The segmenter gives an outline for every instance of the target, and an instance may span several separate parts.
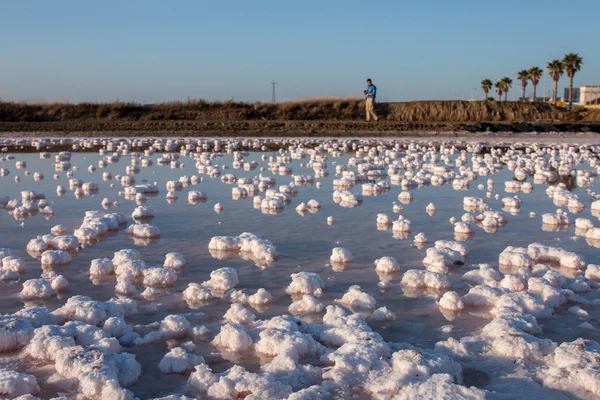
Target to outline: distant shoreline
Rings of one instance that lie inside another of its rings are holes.
[[[408,123],[383,121],[369,123],[358,121],[247,121],[240,122],[226,121],[220,122],[180,121],[121,121],[101,122],[93,120],[87,121],[36,122],[0,122],[0,137],[147,137],[166,136],[189,137],[395,137],[416,136],[465,137],[480,135],[506,136],[539,134],[540,135],[561,134],[600,135],[600,122],[566,123],[492,123],[488,122],[464,124],[460,123]]]
[[[87,136],[179,136],[278,137],[292,136],[341,137],[371,137],[420,135],[468,135],[474,133],[506,133],[551,132],[600,133],[600,110],[577,109],[568,111],[548,103],[481,101],[424,101],[400,103],[378,103],[376,109],[381,118],[379,122],[365,123],[364,101],[353,99],[314,99],[293,102],[265,103],[206,102],[202,100],[154,104],[120,103],[41,103],[37,104],[0,102],[0,137],[35,135],[39,137],[52,135],[71,136],[76,133]]]

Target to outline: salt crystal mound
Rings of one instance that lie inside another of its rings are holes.
[[[391,220],[387,214],[379,213],[381,214],[377,214],[377,225],[391,225],[393,221]]]
[[[345,190],[340,191],[336,190],[333,194],[333,201],[343,207],[348,208],[353,208],[360,205],[363,200],[361,195]]]
[[[448,291],[441,297],[438,303],[439,307],[447,310],[454,311],[461,311],[464,307],[464,303],[460,297],[457,293],[452,291]]]
[[[600,282],[600,265],[592,264],[588,264],[585,271],[585,278],[589,280],[593,280],[597,282]]]
[[[104,352],[96,350],[88,350],[81,346],[63,348],[57,352],[55,364],[56,371],[65,378],[76,379],[79,384],[79,392],[84,396],[91,398],[132,398],[133,394],[123,387],[135,383],[141,374],[141,366],[135,359],[134,355],[126,353],[117,354]]]
[[[35,376],[24,373],[8,370],[10,369],[0,368],[0,395],[5,396],[8,398],[22,398],[18,396],[35,395],[40,392],[40,387],[39,387]]]
[[[545,246],[538,243],[529,244],[527,251],[532,260],[537,263],[542,263],[546,262],[551,263],[556,263],[562,267],[574,269],[581,269],[585,267],[586,263],[583,257],[576,253],[567,251],[561,248]]]
[[[188,353],[186,350],[180,347],[174,347],[160,360],[159,367],[160,371],[164,373],[170,373],[183,374],[194,369],[194,366],[205,362],[203,357]]]
[[[393,257],[385,256],[381,258],[376,260],[375,261],[376,272],[387,273],[392,273],[400,271],[400,267],[398,261]]]
[[[330,261],[333,263],[337,263],[342,264],[350,263],[352,262],[354,258],[350,251],[348,249],[340,247],[337,247],[332,249],[332,253],[330,257]]]
[[[137,311],[137,305],[135,300],[127,299],[113,299],[106,302],[96,301],[86,296],[77,295],[69,298],[65,304],[53,312],[54,315],[66,321],[78,321],[93,325],[98,325],[111,316],[123,316],[132,314]]]
[[[143,270],[143,285],[147,287],[160,287],[173,286],[177,280],[177,276],[174,272],[167,268],[162,268],[157,267],[153,268],[148,268]]]
[[[572,342],[566,342],[557,347],[554,352],[550,357],[550,362],[541,369],[539,375],[545,385],[554,389],[574,393],[581,391],[588,392],[595,396],[600,396],[600,373],[597,366],[597,360],[600,353],[600,345],[594,341],[580,338]]]
[[[411,227],[412,225],[411,221],[410,221],[403,216],[399,216],[398,220],[394,221],[392,225],[392,231],[395,232],[405,232],[407,233],[411,231]]]
[[[301,299],[291,303],[287,310],[293,315],[302,315],[317,314],[321,313],[324,309],[324,305],[314,297],[308,294],[304,294]]]
[[[149,206],[139,206],[134,209],[134,210],[131,216],[134,219],[139,220],[147,218],[152,218],[156,215],[155,214],[154,210]]]
[[[22,258],[14,256],[7,256],[0,259],[1,269],[4,271],[8,270],[20,273],[24,272],[26,268],[26,263]]]
[[[427,288],[441,290],[447,289],[451,287],[451,285],[447,278],[442,274],[425,270],[417,270],[413,269],[405,272],[401,281],[401,285],[413,288]]]
[[[546,213],[542,215],[542,221],[543,225],[556,226],[568,226],[570,223],[568,215],[559,209],[555,214],[550,213]]]
[[[62,265],[70,263],[72,259],[71,255],[67,252],[62,250],[47,250],[42,253],[40,260],[42,265],[51,266]]]
[[[278,252],[273,243],[268,240],[260,238],[258,235],[251,233],[243,233],[239,236],[218,236],[212,237],[209,243],[208,248],[214,258],[220,258],[223,253],[237,253],[242,259],[251,259],[260,266],[267,266],[271,265],[277,260]]]
[[[68,281],[61,275],[54,273],[48,275],[41,279],[31,279],[24,282],[23,287],[19,295],[23,300],[42,299],[46,299],[51,297],[60,291],[64,291],[68,286]]]
[[[188,202],[191,204],[195,204],[206,201],[207,197],[203,192],[193,190],[188,192]]]
[[[228,267],[224,267],[211,272],[209,280],[202,283],[202,287],[203,286],[215,292],[220,292],[224,293],[232,289],[239,284],[237,272],[234,268]]]
[[[351,309],[356,310],[372,309],[376,307],[376,302],[374,298],[366,292],[362,291],[358,285],[354,285],[349,287],[348,291],[343,295],[341,299],[336,299],[335,301],[340,304],[346,306]]]
[[[93,277],[101,277],[111,275],[115,273],[114,266],[112,260],[107,258],[97,259],[92,260],[89,271],[89,275]]]
[[[20,349],[27,345],[33,336],[34,332],[34,329],[30,321],[24,318],[20,317],[6,315],[2,315],[0,318],[0,353],[8,352],[12,352]]]
[[[463,244],[451,241],[436,241],[435,246],[427,249],[426,256],[423,260],[423,263],[427,269],[436,272],[447,274],[451,265],[464,264],[468,255],[468,250]]]
[[[396,314],[394,313],[386,307],[385,306],[377,309],[372,313],[370,319],[374,321],[383,322],[390,322],[396,320],[397,318]]]
[[[474,197],[465,197],[463,200],[463,207],[465,211],[486,211],[488,208],[488,206],[483,199]]]
[[[179,253],[175,252],[170,252],[165,255],[165,261],[163,265],[166,269],[167,268],[171,269],[176,272],[180,272],[185,265],[186,261],[183,255]]]
[[[128,275],[134,278],[144,277],[145,271],[149,268],[143,260],[127,260],[115,266],[114,271],[118,278]]]
[[[125,262],[131,261],[140,260],[140,254],[138,250],[132,249],[123,249],[114,253],[113,257],[112,262],[115,268],[117,268],[121,265],[127,263]]]
[[[98,211],[86,211],[83,221],[79,228],[80,232],[84,232],[87,230],[91,230],[95,232],[98,237],[103,235],[110,231],[114,231],[119,229],[119,226],[124,224],[128,221],[123,213],[117,213],[103,214]]]
[[[84,346],[89,349],[109,353],[117,353],[121,351],[121,347],[117,337],[111,337],[111,333],[120,334],[118,338],[125,338],[126,334],[131,332],[126,329],[122,329],[121,332],[114,330],[104,330],[94,326],[81,322],[68,322],[62,326],[56,325],[44,325],[36,329],[32,339],[24,349],[24,353],[30,358],[39,362],[51,363],[56,361],[58,352],[69,347]],[[123,325],[127,326],[123,320]]]
[[[184,316],[178,315],[169,315],[163,319],[159,328],[159,332],[160,332],[163,338],[184,338],[188,335],[191,328],[191,324],[189,322]]]
[[[243,304],[235,303],[231,305],[231,306],[224,315],[223,318],[227,323],[242,325],[246,326],[251,324],[255,321],[256,317],[253,313],[242,305]]]
[[[315,273],[308,272],[304,272],[295,273],[291,275],[292,281],[286,289],[286,293],[293,295],[303,295],[308,294],[317,297],[321,297],[322,293],[325,286],[319,275]]]
[[[126,234],[131,235],[135,237],[142,238],[155,238],[160,237],[160,229],[156,226],[148,224],[136,224],[130,225],[125,231]]]
[[[227,324],[222,326],[219,333],[212,342],[215,346],[232,352],[242,352],[246,351],[252,347],[253,343],[252,339],[242,325],[237,325]]]
[[[196,304],[204,302],[212,298],[211,290],[197,283],[189,283],[186,289],[182,292],[183,298],[189,304]]]
[[[249,296],[248,295],[247,302],[248,304],[254,307],[261,306],[271,303],[272,299],[272,297],[270,293],[263,288],[259,288],[255,293]]]

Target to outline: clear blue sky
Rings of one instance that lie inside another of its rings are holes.
[[[577,51],[584,59],[583,70],[576,76],[575,85],[600,84],[600,23],[600,0],[578,0],[574,2],[554,0],[432,0],[406,1],[304,0],[300,1],[166,0],[0,0],[0,98],[5,100],[88,101],[130,100],[148,102],[194,98],[268,101],[271,97],[270,80],[277,79],[278,100],[316,97],[361,95],[366,77],[372,77],[378,88],[378,99],[384,101],[457,98],[464,90],[468,98],[472,88],[477,88],[476,96],[480,97],[479,82],[484,78],[514,77],[516,71],[536,65],[544,68],[546,61]],[[569,83],[564,77],[560,84],[561,89]],[[538,95],[544,90],[541,82]]]

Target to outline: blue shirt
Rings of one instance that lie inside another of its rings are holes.
[[[369,96],[366,97],[375,99],[376,97],[376,90],[377,90],[375,85],[371,85],[371,86],[366,88],[365,90]]]

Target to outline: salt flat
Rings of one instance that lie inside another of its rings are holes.
[[[288,138],[267,139],[161,138],[2,139],[0,165],[0,240],[1,246],[0,393],[9,399],[28,393],[41,398],[186,398],[360,399],[431,398],[597,398],[600,394],[599,356],[600,285],[598,176],[600,144],[592,137],[577,138],[522,136],[515,139],[483,137],[462,142],[431,138],[380,139]]]

